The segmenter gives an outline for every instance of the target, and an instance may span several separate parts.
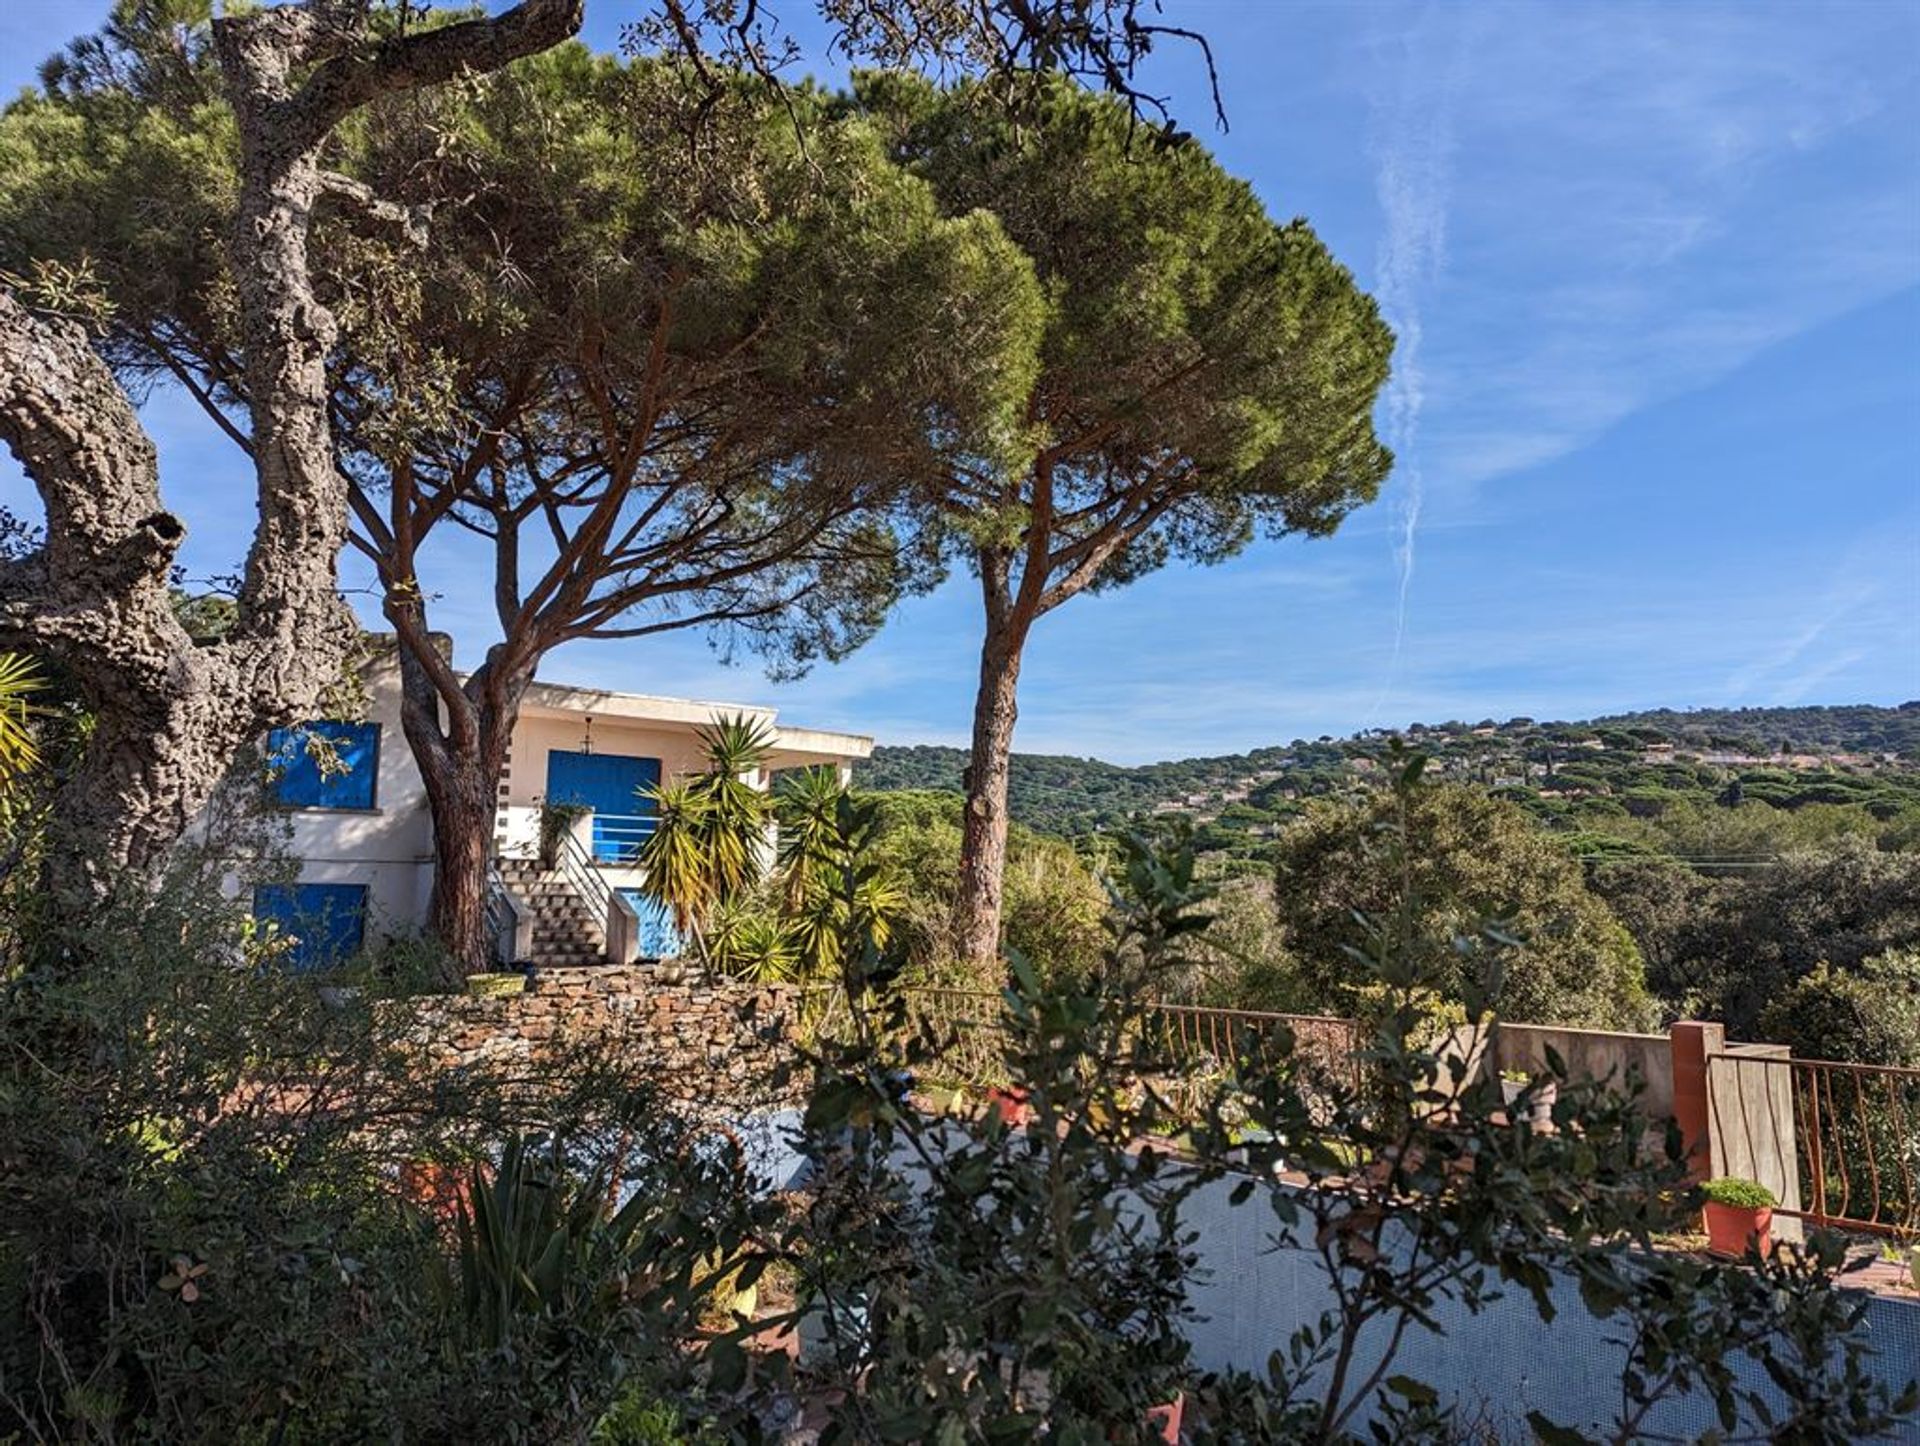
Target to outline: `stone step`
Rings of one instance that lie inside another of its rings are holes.
[[[562,968],[587,966],[607,963],[607,957],[603,950],[565,952],[535,949],[530,957],[536,967]]]

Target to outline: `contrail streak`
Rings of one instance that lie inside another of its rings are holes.
[[[1454,29],[1448,63],[1436,66],[1428,35],[1451,20],[1441,7],[1428,6],[1415,26],[1389,41],[1400,53],[1398,71],[1386,94],[1374,97],[1376,192],[1386,222],[1377,255],[1376,291],[1383,313],[1397,335],[1394,370],[1384,397],[1384,430],[1402,485],[1395,515],[1394,554],[1397,584],[1393,640],[1386,676],[1365,722],[1371,727],[1399,679],[1425,488],[1417,441],[1425,396],[1422,348],[1421,300],[1444,266],[1447,211],[1452,178],[1452,112],[1464,65],[1467,35],[1463,26]]]

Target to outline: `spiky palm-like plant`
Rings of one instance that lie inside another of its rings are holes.
[[[40,711],[32,698],[45,687],[45,681],[31,659],[19,654],[0,653],[0,789],[4,789],[38,764],[40,756],[31,724],[33,717]]]
[[[771,728],[763,721],[742,715],[723,715],[697,733],[707,753],[707,768],[690,785],[700,796],[703,807],[699,824],[711,900],[722,903],[742,897],[764,874],[764,847],[773,806],[770,794],[758,786],[758,775],[774,742]]]
[[[779,835],[778,863],[781,874],[787,908],[799,909],[823,868],[830,862],[838,836],[837,819],[839,804],[848,793],[834,768],[825,765],[800,771],[785,781],[776,801]]]
[[[700,924],[713,898],[706,846],[706,801],[693,780],[657,783],[643,792],[655,812],[655,829],[642,844],[638,859],[644,871],[643,891],[668,910],[681,937],[698,939]]]
[[[829,773],[826,780],[816,777],[798,784],[783,801],[789,806],[783,826],[783,864],[788,880],[790,929],[804,974],[816,978],[839,966],[841,939],[864,936],[884,950],[907,903],[904,887],[896,871],[872,855],[871,846],[881,829],[877,804],[858,800]]]
[[[642,845],[638,859],[645,873],[644,891],[669,910],[682,937],[694,940],[709,963],[722,966],[703,936],[714,912],[744,898],[764,874],[766,830],[773,817],[771,796],[758,787],[757,775],[772,745],[772,732],[763,721],[742,715],[722,715],[698,733],[707,755],[707,767],[697,775],[648,787],[640,792],[655,812],[655,829]]]
[[[732,901],[711,911],[705,943],[707,959],[713,967],[735,977],[757,983],[788,982],[796,978],[800,955],[790,924],[771,909],[770,902],[761,896]]]

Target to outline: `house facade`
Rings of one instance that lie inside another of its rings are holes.
[[[644,897],[638,851],[653,830],[653,815],[641,789],[706,767],[699,730],[726,715],[761,721],[773,741],[766,764],[751,782],[768,789],[783,771],[830,765],[846,780],[854,762],[871,754],[871,738],[783,724],[771,707],[675,699],[539,682],[529,692],[514,726],[508,762],[497,787],[489,908],[502,963],[628,961],[677,951],[665,918]],[[288,960],[296,968],[322,968],[379,939],[418,933],[425,925],[433,878],[433,825],[423,781],[402,731],[398,664],[388,648],[364,672],[365,715],[353,721],[321,721],[276,731],[266,740],[272,805],[285,811],[295,878],[254,889],[254,914],[288,940]],[[543,804],[567,804],[572,818],[557,846],[541,846]]]

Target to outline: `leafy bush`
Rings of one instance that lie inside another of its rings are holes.
[[[1619,1416],[1597,1437],[1534,1412],[1532,1430],[1551,1442],[1640,1441],[1651,1410],[1678,1392],[1704,1395],[1729,1433],[1837,1443],[1881,1431],[1914,1407],[1915,1391],[1887,1392],[1865,1372],[1860,1303],[1834,1288],[1844,1254],[1836,1242],[1786,1249],[1753,1270],[1655,1252],[1652,1242],[1697,1209],[1676,1131],[1655,1146],[1633,1094],[1568,1076],[1550,1057],[1554,1131],[1539,1130],[1434,1043],[1428,959],[1385,919],[1369,920],[1369,966],[1381,1001],[1356,1085],[1332,1084],[1291,1057],[1247,1058],[1177,1110],[1152,1087],[1173,1062],[1155,1057],[1143,1001],[1162,976],[1186,967],[1210,892],[1194,879],[1193,858],[1128,843],[1121,908],[1101,971],[1087,986],[1050,986],[1017,955],[996,1036],[1004,1072],[1033,1118],[1023,1129],[992,1108],[977,1116],[925,1113],[901,1083],[916,1072],[935,1076],[954,1039],[910,1012],[890,988],[905,960],[849,940],[851,1034],[812,1057],[819,1074],[807,1119],[816,1186],[775,1247],[801,1283],[790,1321],[825,1338],[816,1380],[833,1393],[843,1439],[1139,1439],[1150,1406],[1184,1392],[1195,1439],[1257,1441],[1458,1440],[1471,1426],[1427,1384],[1395,1372],[1398,1345],[1412,1326],[1435,1329],[1447,1306],[1478,1313],[1514,1289],[1551,1320],[1556,1279],[1576,1280],[1585,1309],[1620,1326],[1626,1352]],[[1181,1332],[1195,1258],[1180,1208],[1197,1188],[1232,1173],[1235,1202],[1259,1200],[1274,1215],[1275,1239],[1321,1269],[1329,1308],[1272,1357],[1265,1376],[1200,1377]],[[1497,949],[1486,949],[1456,1011],[1479,1013],[1498,995]],[[1754,1359],[1787,1406],[1733,1370],[1739,1355]],[[1179,1129],[1186,1153],[1178,1160],[1140,1142]],[[739,1380],[741,1362],[723,1356],[716,1378]],[[1277,1168],[1306,1185],[1269,1184]]]
[[[1002,918],[1005,948],[1029,957],[1048,979],[1084,978],[1096,970],[1106,938],[1103,926],[1108,900],[1095,873],[1070,845],[1014,824],[1010,829]],[[876,794],[882,825],[875,856],[898,872],[907,905],[900,925],[911,963],[932,978],[952,978],[948,939],[958,874],[963,800],[957,795],[933,793]]]
[[[1455,951],[1455,940],[1475,934],[1482,922],[1496,921],[1515,945],[1504,952],[1503,1012],[1518,1021],[1619,1028],[1645,1028],[1655,1015],[1639,955],[1631,939],[1586,886],[1579,866],[1518,809],[1458,785],[1422,783],[1416,763],[1395,757],[1395,785],[1355,802],[1319,805],[1281,840],[1275,890],[1287,946],[1326,1011],[1349,1012],[1369,972],[1352,951],[1361,944],[1355,915],[1385,918],[1397,908],[1402,937],[1396,948],[1418,954],[1435,989],[1458,999],[1467,983],[1470,961]],[[1389,871],[1376,844],[1384,830],[1404,836],[1406,877]]]
[[[1700,1193],[1707,1202],[1743,1209],[1769,1209],[1778,1205],[1779,1201],[1772,1191],[1759,1182],[1737,1177],[1721,1177],[1704,1182],[1700,1187]]]
[[[695,1264],[727,1250],[728,1222],[750,1211],[734,1166],[689,1149],[690,1132],[596,1052],[558,1053],[531,1076],[505,1066],[441,1070],[429,1063],[406,1003],[321,993],[258,956],[239,904],[224,900],[210,875],[185,866],[151,898],[114,900],[77,935],[39,937],[0,995],[0,1433],[57,1439],[339,1440],[552,1437],[587,1425],[649,1361],[678,1371],[700,1299]],[[561,1257],[535,1256],[539,1300],[443,1291],[454,1238],[406,1204],[403,1178],[422,1161],[485,1161],[513,1133],[530,1127],[594,1146],[565,1199],[581,1222],[613,1178],[643,1204],[635,1217],[575,1228]]]
[[[1766,1007],[1760,1017],[1759,1030],[1764,1039],[1789,1045],[1797,1057],[1886,1066],[1920,1066],[1920,949],[1911,948],[1875,955],[1850,972],[1823,962]]]

